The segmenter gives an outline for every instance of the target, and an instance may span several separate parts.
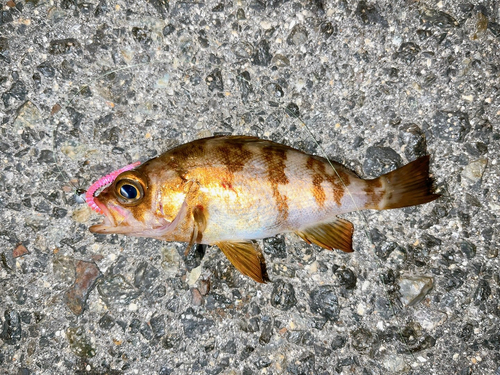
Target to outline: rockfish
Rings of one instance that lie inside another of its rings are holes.
[[[269,281],[262,253],[252,240],[275,236],[281,233],[293,232],[306,241],[330,250],[335,249],[352,252],[353,224],[337,215],[364,209],[383,210],[423,204],[437,199],[439,195],[432,192],[433,181],[429,176],[429,156],[424,156],[400,168],[374,179],[364,180],[344,166],[278,143],[247,136],[225,136],[200,139],[177,147],[140,165],[135,163],[98,180],[87,192],[87,201],[93,209],[105,215],[103,223],[90,227],[90,232],[107,234],[114,233],[172,241],[216,245],[239,271],[258,282]],[[95,191],[106,184],[111,184],[95,197]]]

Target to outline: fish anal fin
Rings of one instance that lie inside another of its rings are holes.
[[[339,249],[348,253],[353,252],[352,245],[352,237],[354,228],[352,223],[346,220],[337,217],[335,220],[329,223],[318,224],[295,232],[298,235],[308,243],[313,243],[328,250]]]
[[[243,274],[260,283],[265,283],[270,281],[268,276],[264,257],[259,249],[251,242],[244,241],[238,242],[219,242],[215,243],[221,250],[232,264]]]

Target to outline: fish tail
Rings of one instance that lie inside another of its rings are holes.
[[[440,197],[440,194],[434,193],[433,188],[434,181],[429,175],[429,162],[430,156],[426,155],[402,167],[381,176],[374,180],[371,180],[372,184],[381,186],[381,199],[375,208],[381,210],[399,208],[410,206],[418,205],[430,202]]]

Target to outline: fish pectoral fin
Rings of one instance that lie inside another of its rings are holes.
[[[201,205],[197,205],[192,209],[193,226],[193,230],[191,235],[190,240],[186,247],[184,255],[187,256],[191,248],[194,243],[200,243],[203,237],[203,233],[206,228],[207,223],[207,219],[205,213],[204,207]]]
[[[265,283],[270,281],[267,273],[265,260],[260,250],[251,242],[246,242],[243,241],[239,242],[219,242],[215,243],[221,250],[232,264],[243,274],[260,283]]]
[[[352,223],[346,220],[337,217],[335,221],[328,223],[315,225],[295,232],[298,235],[308,243],[313,243],[328,250],[339,249],[345,252],[353,252],[352,245],[352,237],[354,228]]]

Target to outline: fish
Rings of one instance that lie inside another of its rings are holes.
[[[308,243],[330,250],[336,249],[352,253],[353,224],[339,215],[364,209],[383,210],[418,205],[433,201],[440,196],[433,191],[433,180],[429,174],[430,155],[423,156],[395,170],[373,179],[363,179],[345,166],[282,144],[249,136],[217,136],[196,140],[176,147],[142,164],[138,162],[120,169],[100,179],[87,190],[86,201],[96,211],[104,215],[102,222],[90,227],[90,232],[104,234],[119,234],[187,243],[186,251],[194,244],[216,245],[241,273],[260,283],[270,282],[264,257],[255,240],[293,232]],[[96,196],[95,192],[103,186],[107,186]]]

